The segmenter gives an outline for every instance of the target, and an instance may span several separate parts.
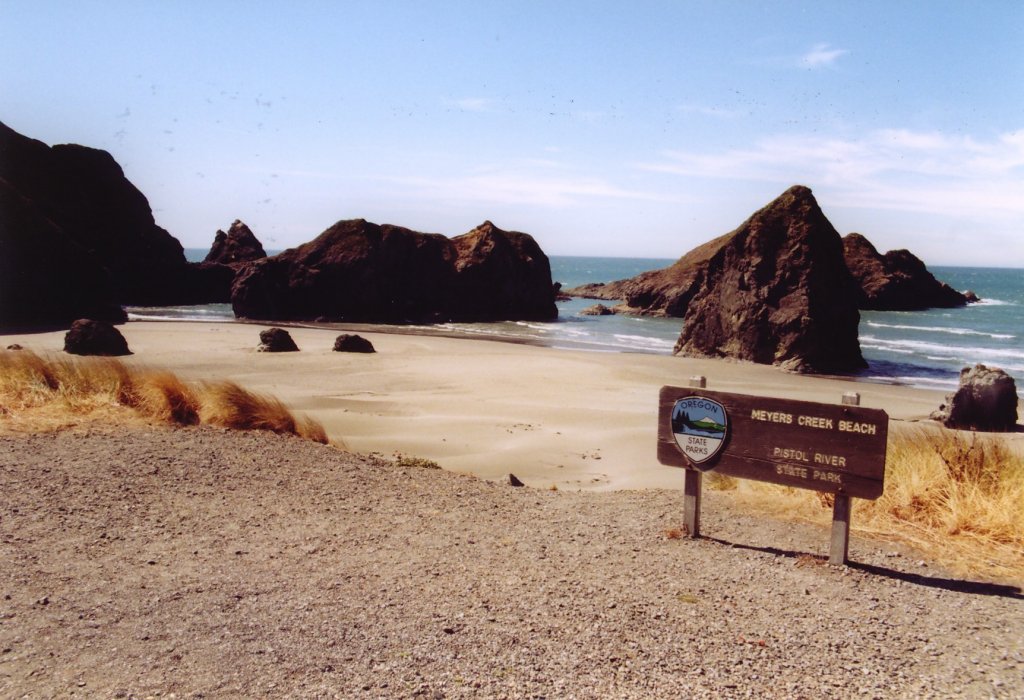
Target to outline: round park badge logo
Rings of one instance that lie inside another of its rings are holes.
[[[693,466],[704,471],[711,469],[715,458],[724,446],[728,432],[728,417],[724,406],[716,401],[701,396],[691,396],[677,400],[671,413],[671,426],[677,445]]]

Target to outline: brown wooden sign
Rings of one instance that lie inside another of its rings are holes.
[[[711,391],[704,389],[665,386],[660,391],[658,442],[658,459],[662,464],[719,473],[725,475],[868,499],[878,498],[882,494],[886,451],[888,416],[884,411],[856,406],[778,399]]]

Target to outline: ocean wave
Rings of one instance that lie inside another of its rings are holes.
[[[675,347],[675,342],[651,336],[644,336],[625,334],[614,334],[614,338],[625,346],[653,349],[663,349],[670,350]]]
[[[1015,306],[1019,305],[1013,302],[995,299],[982,299],[977,302],[975,302],[971,305],[984,306]]]
[[[867,379],[880,382],[912,386],[925,389],[956,389],[959,383],[957,379],[939,379],[927,377],[910,375],[900,376],[870,375]]]
[[[233,322],[235,318],[226,318],[219,316],[210,315],[206,316],[198,315],[181,315],[150,313],[139,313],[128,311],[126,313],[128,321],[172,321],[179,322],[183,321],[203,323],[218,323]]]
[[[884,345],[867,343],[865,338],[861,338],[860,344],[862,349],[877,350],[901,354],[906,354],[908,355],[917,354],[914,350],[908,349],[903,349],[895,348]]]
[[[907,351],[925,355],[929,353],[952,353],[962,359],[968,358],[972,361],[977,361],[983,359],[1008,360],[1024,360],[1024,350],[1007,348],[998,348],[948,345],[934,342],[901,339],[897,340],[884,339],[870,336],[861,336],[862,347],[900,353]]]
[[[533,322],[521,321],[517,321],[513,323],[517,326],[526,328],[544,334],[550,333],[551,328],[551,324],[541,324]]]
[[[992,333],[972,329],[952,327],[918,326],[902,324],[890,324],[873,321],[866,321],[865,325],[875,328],[883,328],[899,330],[907,330],[927,332],[946,333],[961,336],[977,336],[988,337],[994,339],[1014,339],[1016,336],[1012,334]]]
[[[129,320],[197,321],[231,322],[236,320],[230,304],[209,304],[205,305],[189,305],[162,307],[132,306],[125,307]]]
[[[959,388],[959,379],[939,379],[927,377],[907,375],[903,376],[888,377],[884,376],[874,376],[868,377],[869,380],[909,385],[917,388],[928,389],[939,389],[949,391],[954,391]],[[1020,397],[1024,399],[1024,388],[1017,392]]]

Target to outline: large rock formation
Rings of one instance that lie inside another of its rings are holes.
[[[421,233],[397,226],[374,224],[361,219],[338,222],[309,243],[242,267],[231,290],[235,316],[260,319],[317,319],[398,323],[447,320],[488,321],[511,319],[551,319],[557,317],[548,259],[529,234],[502,231],[489,222],[458,238]]]
[[[505,231],[486,221],[469,232],[451,239],[456,255],[455,261],[454,296],[451,303],[452,315],[455,320],[488,321],[511,320],[549,320],[558,317],[555,302],[556,287],[552,283],[549,259],[532,237],[526,233]]]
[[[675,348],[677,354],[737,358],[807,372],[849,372],[865,367],[858,340],[859,313],[856,307],[854,282],[843,261],[841,239],[806,186],[795,186],[752,216],[736,230],[694,250],[678,262],[671,280],[680,293],[669,303],[672,311],[683,309],[683,329]],[[652,285],[652,289],[664,295],[666,286]]]
[[[186,304],[229,303],[231,298],[231,288],[240,265],[230,265],[207,262],[200,263],[189,263],[184,276],[185,283],[183,293],[178,303]]]
[[[74,320],[85,317],[116,323],[126,321],[126,314],[118,303],[108,272],[93,252],[67,237],[63,230],[43,214],[40,209],[14,189],[6,180],[0,178],[0,330],[9,331],[49,328],[66,328]]]
[[[214,241],[204,263],[215,263],[233,266],[238,266],[243,263],[265,258],[266,253],[262,245],[248,226],[239,220],[234,220],[226,234],[223,230],[216,231]]]
[[[736,230],[695,248],[670,267],[605,285],[588,285],[568,292],[578,296],[625,301],[617,311],[683,318],[683,329],[675,349],[677,354],[734,358],[779,366],[796,371],[847,372],[865,367],[857,336],[859,319],[854,282],[844,263],[840,236],[821,211],[809,188],[795,185],[751,217]]]
[[[844,260],[856,283],[856,300],[859,309],[895,311],[958,307],[979,300],[973,292],[960,293],[934,277],[921,260],[905,249],[890,251],[882,256],[862,234],[852,233],[842,239]],[[633,314],[682,317],[685,313],[685,300],[693,281],[693,263],[698,262],[703,251],[714,250],[719,241],[713,241],[697,249],[669,268],[642,273],[634,278],[606,283],[585,284],[565,291],[569,296],[624,302],[616,311]]]
[[[55,246],[66,249],[54,255],[69,255],[71,249],[85,250],[107,271],[114,295],[121,304],[156,305],[180,303],[186,294],[185,279],[186,262],[181,244],[165,230],[156,225],[148,202],[143,194],[126,179],[122,170],[108,152],[78,145],[58,145],[51,147],[20,134],[0,123],[0,177],[29,204],[36,213],[50,222],[59,240]],[[15,265],[29,274],[54,279],[45,256],[20,258]],[[16,228],[4,234],[11,239],[28,237],[26,229]]]
[[[882,255],[862,234],[852,233],[843,238],[844,257],[848,268],[859,284],[858,307],[867,310],[906,311],[920,310],[928,308],[949,308],[963,306],[968,303],[968,297],[936,279],[927,269],[921,260],[905,249],[890,251]]]
[[[227,233],[221,230],[217,230],[211,249],[202,263],[190,263],[186,280],[188,293],[182,303],[229,303],[231,299],[231,291],[236,274],[246,263],[265,258],[266,254],[262,245],[249,228],[239,220],[234,220]]]

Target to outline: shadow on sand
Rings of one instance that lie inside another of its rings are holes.
[[[930,576],[902,571],[886,567],[850,561],[847,565],[852,569],[862,571],[866,573],[925,587],[946,590],[959,593],[1002,597],[1011,599],[1024,600],[1024,592],[1017,586]],[[732,548],[751,550],[794,559],[812,558],[823,565],[827,564],[827,558],[794,551],[775,548],[734,543],[721,539],[702,535],[701,539]]]

